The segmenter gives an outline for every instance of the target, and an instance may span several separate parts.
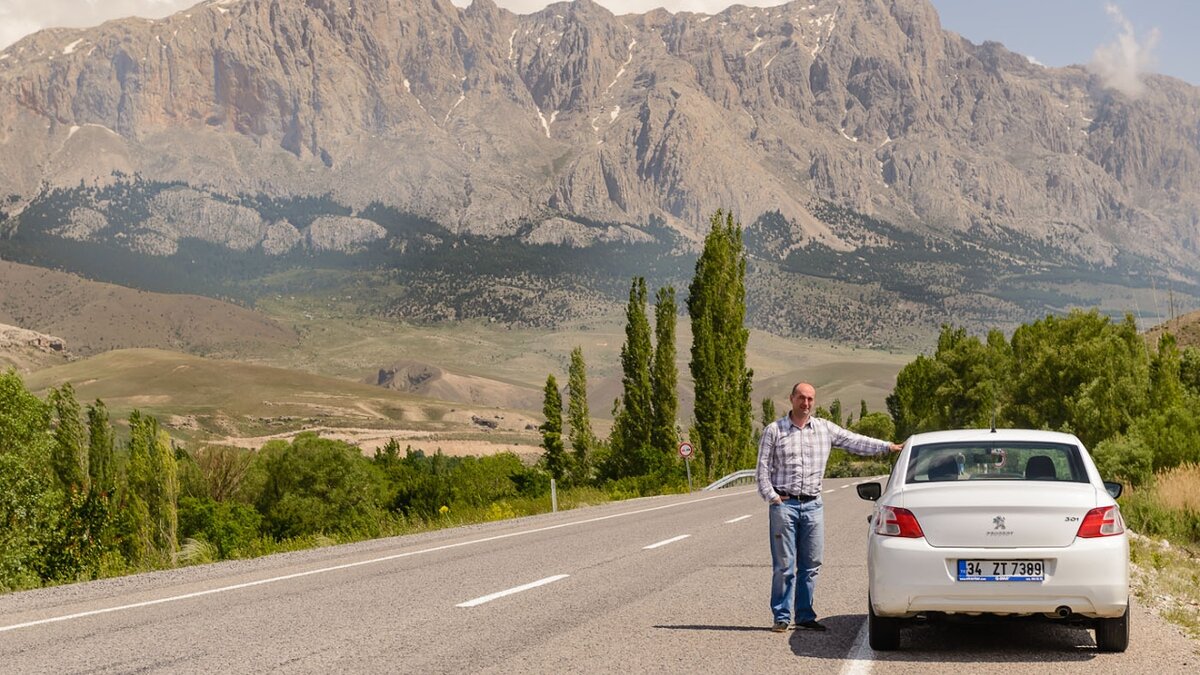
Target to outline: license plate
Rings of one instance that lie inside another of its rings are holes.
[[[985,560],[959,559],[958,564],[958,581],[1045,581],[1044,571],[1045,567],[1043,560]]]

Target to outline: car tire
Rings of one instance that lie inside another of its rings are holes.
[[[1129,604],[1121,617],[1108,619],[1104,618],[1098,619],[1095,624],[1095,639],[1098,650],[1102,652],[1125,652],[1128,646],[1130,629]]]
[[[868,641],[871,648],[876,651],[891,651],[899,649],[900,643],[900,636],[901,620],[896,618],[880,617],[875,614],[872,603],[868,597]]]

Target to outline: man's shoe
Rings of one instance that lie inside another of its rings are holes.
[[[823,632],[828,630],[826,626],[815,620],[811,620],[805,622],[799,623],[795,626],[799,629],[819,632]]]
[[[771,628],[771,632],[781,633],[786,632],[789,624],[786,622],[779,621],[781,622],[775,622]]]

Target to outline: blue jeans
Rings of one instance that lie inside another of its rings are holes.
[[[816,620],[813,603],[816,579],[822,563],[824,541],[823,530],[823,501],[819,498],[803,503],[793,499],[769,506],[769,514],[773,571],[771,595],[771,608],[775,622],[788,622],[793,616],[796,623]]]

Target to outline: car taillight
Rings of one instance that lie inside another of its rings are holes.
[[[886,536],[894,536],[912,538],[920,538],[924,536],[920,525],[912,512],[904,508],[881,506],[875,524],[875,533]]]
[[[1118,535],[1124,532],[1123,521],[1116,506],[1095,507],[1086,514],[1076,535],[1082,538],[1091,538]]]

